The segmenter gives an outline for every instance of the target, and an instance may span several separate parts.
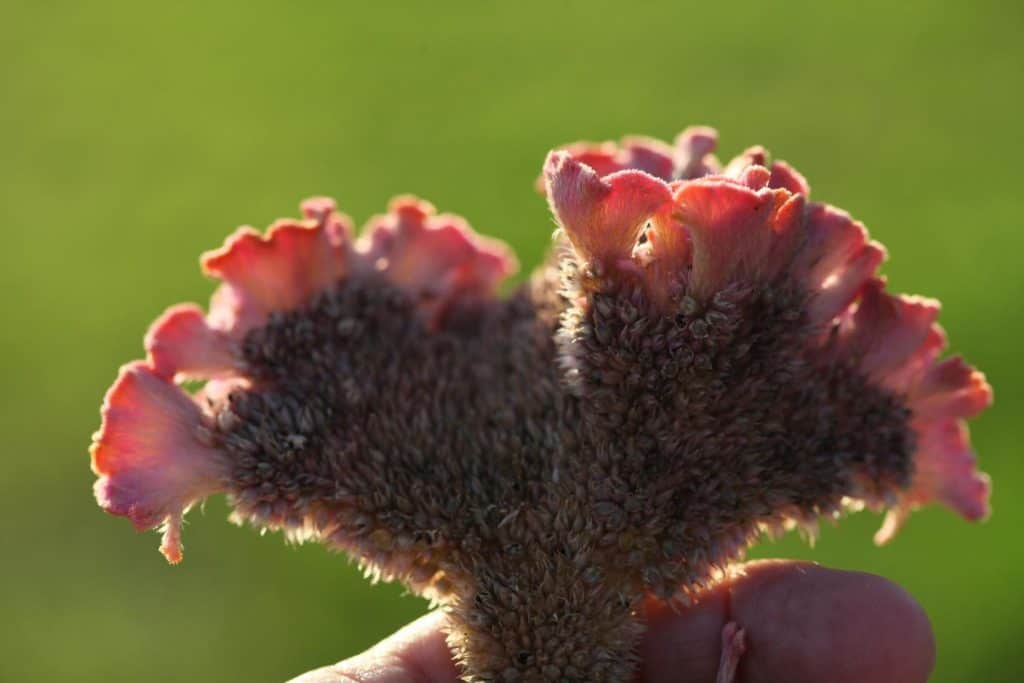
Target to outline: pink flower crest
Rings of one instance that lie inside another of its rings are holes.
[[[375,577],[398,581],[446,606],[452,618],[449,640],[467,680],[626,681],[633,675],[646,595],[682,605],[714,584],[759,536],[797,527],[812,535],[819,521],[865,507],[888,512],[875,541],[888,542],[915,508],[936,501],[971,521],[986,517],[991,483],[977,468],[965,424],[993,400],[986,377],[956,356],[942,358],[946,343],[935,300],[889,293],[878,271],[887,253],[847,212],[812,199],[804,176],[755,146],[724,165],[714,156],[717,133],[693,126],[669,143],[634,136],[617,143],[576,143],[548,154],[539,183],[558,225],[552,257],[506,296],[499,289],[517,265],[507,246],[476,234],[466,221],[412,196],[398,197],[356,237],[351,222],[325,197],[302,203],[303,220],[279,220],[264,234],[242,227],[201,260],[204,273],[221,280],[206,311],[193,303],[171,306],[145,335],[146,359],[126,364],[107,394],[91,451],[97,502],[141,529],[162,529],[162,553],[174,564],[182,558],[180,525],[187,510],[211,494],[226,493],[236,521],[282,531],[292,541],[316,540],[351,555]],[[743,632],[732,624],[722,637],[742,651]]]

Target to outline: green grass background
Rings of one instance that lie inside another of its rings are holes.
[[[277,681],[359,651],[426,608],[394,586],[372,588],[342,558],[228,525],[220,498],[189,518],[185,563],[169,568],[156,551],[158,539],[96,509],[86,451],[102,395],[121,363],[141,356],[141,334],[168,303],[206,299],[213,286],[198,274],[197,256],[242,222],[263,226],[312,194],[331,194],[361,222],[396,193],[415,192],[513,244],[525,267],[539,261],[553,224],[531,186],[547,148],[578,138],[604,139],[635,132],[669,138],[688,123],[718,126],[725,157],[761,142],[808,175],[816,196],[848,209],[891,249],[886,271],[896,289],[940,297],[953,346],[987,372],[997,391],[997,406],[973,424],[975,443],[995,483],[993,519],[974,527],[939,509],[919,512],[893,546],[875,550],[869,538],[879,519],[866,513],[826,530],[813,551],[794,538],[760,547],[755,555],[810,557],[827,564],[876,572],[905,585],[931,613],[940,649],[935,681],[1020,681],[1024,602],[1021,586],[1024,470],[1020,457],[1022,298],[1022,95],[1024,6],[1014,2],[606,2],[593,0],[418,2],[86,2],[7,0],[0,11],[0,278],[4,293],[0,335],[2,470],[0,477],[0,681]]]

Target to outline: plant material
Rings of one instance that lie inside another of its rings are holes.
[[[244,227],[201,260],[205,273],[221,280],[207,312],[194,305],[174,306],[155,322],[146,337],[147,359],[125,365],[106,397],[91,453],[99,505],[145,529],[162,528],[161,552],[174,564],[181,559],[180,523],[188,509],[209,495],[226,492],[236,521],[283,532],[290,541],[316,540],[356,558],[375,579],[396,580],[444,605],[451,615],[449,641],[468,681],[629,681],[634,671],[645,595],[682,605],[715,583],[759,536],[798,527],[813,537],[819,518],[833,520],[852,508],[889,509],[876,541],[887,542],[917,506],[936,500],[973,521],[988,514],[989,479],[976,470],[964,422],[991,403],[985,377],[957,357],[939,359],[945,344],[935,300],[890,294],[876,272],[886,253],[845,211],[810,200],[803,176],[754,147],[722,167],[714,157],[715,131],[691,127],[671,146],[641,137],[597,145],[580,143],[549,154],[543,169],[542,188],[559,225],[552,257],[507,298],[495,293],[516,265],[506,246],[476,235],[465,222],[413,197],[399,197],[355,239],[350,221],[327,199],[307,200],[302,221],[279,221],[264,235]],[[731,623],[723,634],[723,681],[731,679],[745,634]],[[181,382],[206,380],[193,396]]]

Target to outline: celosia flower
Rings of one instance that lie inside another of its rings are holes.
[[[107,395],[92,452],[99,505],[144,529],[163,528],[162,551],[171,563],[181,560],[180,522],[186,510],[210,494],[226,492],[236,519],[347,551],[375,576],[397,580],[445,605],[451,614],[449,641],[469,681],[630,681],[646,594],[681,603],[713,584],[759,535],[798,526],[812,533],[818,520],[861,506],[890,509],[877,541],[889,540],[914,507],[936,500],[974,521],[987,515],[988,479],[976,471],[964,423],[992,400],[985,378],[958,358],[938,359],[945,344],[934,300],[889,294],[876,271],[886,254],[861,225],[835,207],[809,201],[809,185],[796,171],[753,147],[723,168],[714,157],[715,131],[701,127],[684,132],[673,147],[640,137],[599,145],[578,144],[550,154],[543,171],[543,188],[559,225],[555,257],[506,299],[495,293],[515,264],[505,246],[477,236],[464,221],[402,196],[355,241],[350,222],[325,198],[304,203],[305,221],[279,221],[265,236],[244,227],[202,260],[205,272],[222,280],[206,313],[193,304],[169,308],[146,335],[147,359],[126,365]],[[724,642],[739,653],[743,632],[730,624]],[[194,396],[178,384],[207,379]]]

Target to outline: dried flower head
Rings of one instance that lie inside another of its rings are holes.
[[[449,641],[469,681],[628,681],[634,669],[644,595],[683,603],[709,586],[762,534],[798,527],[813,535],[817,522],[865,506],[889,511],[875,541],[889,541],[914,507],[937,500],[973,521],[987,515],[988,478],[976,471],[964,422],[992,401],[985,377],[957,357],[939,359],[945,343],[935,300],[890,294],[876,272],[886,253],[845,211],[809,200],[809,186],[798,172],[753,147],[723,167],[714,157],[715,131],[691,127],[671,146],[641,137],[597,145],[579,143],[549,154],[541,183],[559,226],[553,258],[506,299],[495,292],[516,265],[505,246],[476,235],[465,222],[412,197],[399,197],[355,239],[350,223],[327,198],[303,203],[304,221],[279,221],[264,235],[244,227],[202,258],[203,271],[221,280],[206,314],[194,304],[171,307],[146,334],[147,359],[126,365],[107,394],[91,452],[99,505],[145,529],[162,528],[161,550],[171,563],[181,560],[180,523],[187,509],[210,494],[226,492],[236,520],[283,531],[291,541],[314,539],[351,554],[375,577],[398,581],[445,605],[451,615]],[[725,641],[742,644],[742,633],[731,625]],[[207,380],[193,396],[178,384]]]

